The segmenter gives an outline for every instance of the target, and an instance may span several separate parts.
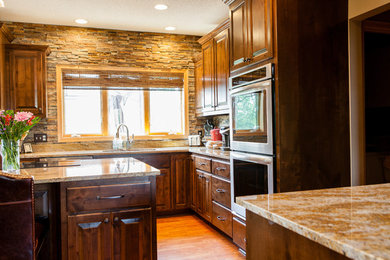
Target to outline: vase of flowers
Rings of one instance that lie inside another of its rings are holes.
[[[28,132],[33,126],[39,122],[40,118],[35,116],[29,112],[16,112],[16,114],[13,110],[9,110],[5,111],[3,109],[0,113],[0,126],[1,152],[0,152],[2,159],[2,172],[17,172],[20,168],[20,144],[23,139],[27,136]]]

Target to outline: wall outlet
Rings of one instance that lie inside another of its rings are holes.
[[[47,142],[47,134],[34,134],[34,142]]]

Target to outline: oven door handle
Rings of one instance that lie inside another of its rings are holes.
[[[271,165],[273,162],[273,157],[271,156],[263,156],[259,155],[243,154],[239,153],[231,152],[231,155],[233,159],[237,159],[239,160],[252,162],[261,164],[266,165]]]
[[[256,92],[263,90],[272,85],[272,81],[270,80],[266,80],[266,81],[255,83],[253,83],[253,86],[249,85],[242,87],[230,90],[230,95],[233,97],[238,95],[247,94],[253,93]]]

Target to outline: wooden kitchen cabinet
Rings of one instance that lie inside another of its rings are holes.
[[[6,107],[18,111],[24,111],[31,112],[40,117],[45,118],[47,113],[46,80],[46,57],[50,52],[48,46],[38,45],[7,44],[6,48],[8,83],[7,96],[9,97]]]
[[[204,156],[192,155],[193,168],[191,175],[191,208],[201,216],[232,238],[232,214],[230,210],[231,208],[230,173],[230,165],[228,161],[206,157]]]
[[[179,154],[172,156],[172,164],[171,162],[173,175],[172,182],[173,180],[174,194],[173,192],[174,197],[173,199],[174,203],[174,207],[176,210],[181,209],[188,209],[190,206],[189,198],[190,188],[189,189],[190,181],[190,166],[191,160],[189,155],[185,153]]]
[[[244,68],[240,71],[243,72],[247,66],[269,59],[273,57],[273,0],[235,0],[230,6],[231,34],[230,40],[231,48],[231,55],[230,68],[231,72],[241,68]]]
[[[170,168],[163,168],[158,170],[160,170],[160,175],[156,177],[156,205],[157,211],[162,211],[171,210],[172,205],[171,200],[171,172]]]
[[[195,80],[195,98],[196,114],[198,115],[202,114],[203,110],[203,65],[202,56],[200,53],[194,60],[195,66],[194,70]]]
[[[0,108],[1,110],[5,110],[6,108],[8,96],[7,98],[7,87],[6,79],[8,78],[6,68],[6,45],[13,41],[15,37],[13,35],[9,29],[4,23],[0,23]]]
[[[196,207],[196,212],[202,216],[208,221],[211,222],[212,220],[212,193],[211,178],[211,174],[209,174],[200,170],[196,170],[197,181],[196,186],[197,186]]]
[[[113,259],[117,260],[138,259],[152,259],[152,243],[151,245],[152,237],[152,219],[151,208],[148,209],[141,209],[124,211],[112,213],[113,225]]]
[[[89,214],[70,216],[68,218],[68,259],[110,259],[111,255],[111,240],[112,242],[111,234],[112,222],[111,224],[110,213],[95,213],[93,214]],[[107,243],[102,243],[103,240]]]
[[[61,216],[61,233],[62,259],[135,259],[140,260],[157,259],[156,226],[155,203],[155,177],[130,177],[129,178],[86,181],[65,182],[60,184]]]
[[[228,88],[229,68],[229,21],[228,19],[214,30],[197,41],[202,45],[202,91],[196,91],[196,100],[202,100],[202,102],[197,102],[198,115],[201,111],[201,115],[210,115],[227,114],[229,111]],[[196,83],[199,79],[198,76],[200,74],[196,74]],[[203,105],[201,110],[198,105]]]

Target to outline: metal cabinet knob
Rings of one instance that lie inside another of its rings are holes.
[[[104,223],[108,223],[109,221],[108,217],[107,219],[106,217],[104,220]]]

